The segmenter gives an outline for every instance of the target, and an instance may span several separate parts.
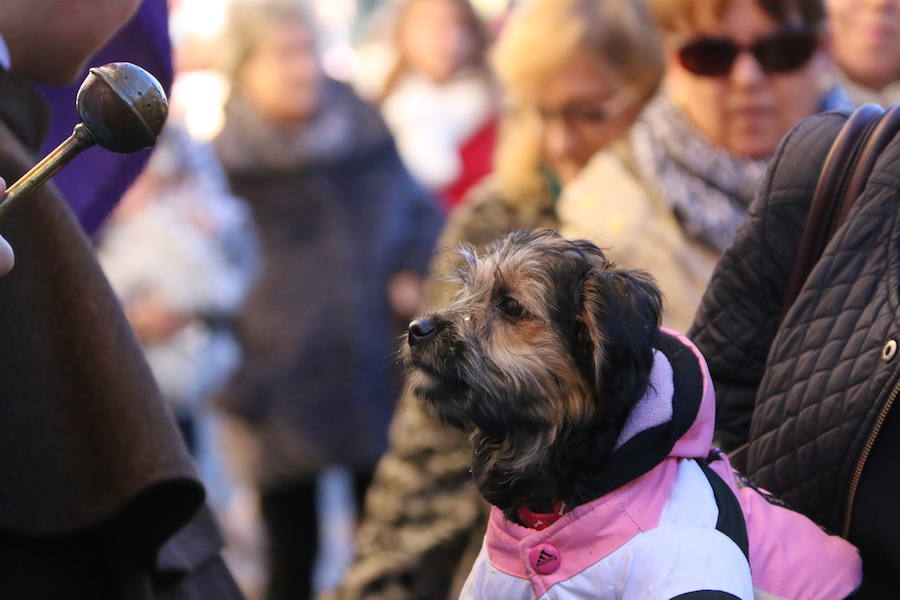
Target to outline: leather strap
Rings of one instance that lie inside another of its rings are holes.
[[[790,278],[786,286],[782,312],[782,319],[796,300],[809,274],[821,256],[837,229],[843,224],[855,201],[862,192],[877,158],[900,128],[900,105],[896,105],[887,111],[874,104],[867,104],[856,109],[844,125],[832,145],[823,165],[801,236]]]
[[[872,130],[859,154],[855,168],[845,193],[845,199],[851,199],[842,203],[841,210],[837,216],[835,231],[844,222],[854,202],[862,193],[877,160],[883,151],[900,130],[900,104],[896,104],[889,107]]]

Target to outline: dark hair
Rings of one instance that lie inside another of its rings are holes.
[[[652,0],[651,8],[660,28],[668,33],[694,31],[705,18],[720,19],[732,4],[733,0]],[[774,19],[780,22],[797,21],[808,26],[816,26],[825,20],[825,9],[821,0],[755,0],[758,6]]]
[[[440,0],[453,5],[460,11],[463,28],[471,37],[473,47],[469,60],[465,66],[481,68],[486,70],[486,55],[490,42],[487,30],[484,24],[469,0]],[[406,0],[398,10],[394,30],[395,43],[400,52],[397,62],[387,77],[384,85],[379,96],[379,101],[383,101],[390,95],[409,68],[409,59],[404,53],[400,39],[407,20],[413,6],[422,1],[436,1],[434,0]]]

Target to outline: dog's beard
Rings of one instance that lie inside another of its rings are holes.
[[[421,373],[413,379],[420,382],[415,393],[429,404],[444,422],[468,432],[472,450],[472,475],[479,492],[489,503],[500,508],[509,519],[518,520],[518,507],[525,505],[539,512],[561,499],[567,506],[577,506],[595,499],[605,484],[599,477],[603,465],[611,454],[622,422],[610,420],[605,413],[600,412],[582,420],[551,422],[540,418],[538,408],[549,403],[538,385],[522,386],[522,390],[532,390],[514,395],[498,392],[505,387],[499,383],[494,386],[474,385],[460,377],[449,381]]]
[[[567,465],[570,450],[580,453],[582,449],[572,447],[574,443],[589,445],[592,458],[599,459],[609,454],[615,436],[605,431],[595,411],[574,418],[573,404],[596,406],[589,383],[578,377],[558,377],[552,367],[519,371],[520,378],[512,377],[489,357],[477,336],[467,340],[455,339],[449,334],[441,344],[406,352],[406,364],[410,370],[410,383],[415,394],[431,406],[441,421],[468,432],[473,451],[472,472],[479,491],[487,501],[513,516],[519,504],[538,508],[561,498],[572,506],[586,500],[589,493],[578,488]],[[521,377],[524,372],[535,377]]]
[[[406,344],[401,347],[401,361],[408,374],[408,382],[413,393],[433,409],[442,421],[457,428],[466,429],[466,416],[471,391],[465,380],[464,373],[458,366],[464,363],[465,349],[451,330],[451,324],[445,321],[439,323],[442,329],[438,339],[426,344],[413,348]]]
[[[555,431],[558,419],[549,416],[563,414],[566,410],[560,405],[552,406],[554,399],[562,396],[561,381],[546,368],[537,378],[515,377],[493,360],[476,334],[463,339],[454,327],[445,323],[440,338],[424,347],[405,348],[403,361],[408,371],[410,384],[416,396],[431,406],[442,420],[470,432],[476,431],[495,440],[513,431],[526,431],[533,433],[544,430]]]
[[[490,435],[480,428],[473,428],[469,436],[473,451],[472,474],[478,490],[488,502],[502,509],[509,519],[516,520],[518,506],[526,506],[538,512],[560,500],[568,507],[581,505],[598,497],[605,485],[602,479],[603,466],[612,454],[619,427],[598,415],[585,422],[568,423],[560,427],[527,428],[521,426],[509,429],[501,436]]]

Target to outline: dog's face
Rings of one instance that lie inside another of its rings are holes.
[[[607,260],[602,251],[588,241],[567,241],[551,231],[516,232],[490,246],[484,258],[463,250],[464,265],[458,271],[463,288],[448,306],[411,323],[404,352],[414,393],[432,405],[442,419],[471,433],[475,456],[473,470],[480,489],[490,502],[502,506],[511,499],[535,495],[528,488],[535,479],[551,478],[574,445],[590,444],[592,453],[609,452],[629,410],[646,389],[661,312],[661,295],[650,277],[641,272],[618,269]],[[566,490],[544,490],[559,497]]]

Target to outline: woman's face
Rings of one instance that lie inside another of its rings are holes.
[[[785,30],[789,25],[775,20],[758,5],[756,0],[733,0],[718,22],[701,23],[699,29],[688,36],[669,35],[666,51],[666,83],[675,101],[710,142],[740,156],[755,158],[765,158],[771,155],[786,132],[801,119],[815,112],[821,96],[820,80],[828,66],[828,59],[821,42],[814,45],[810,59],[796,69],[785,72],[770,72],[764,69],[754,54],[747,51],[754,43]],[[708,36],[718,39],[729,38],[742,48],[725,74],[717,76],[699,75],[687,69],[679,57],[679,50],[689,43]]]
[[[542,154],[545,163],[563,183],[570,181],[584,168],[595,153],[606,147],[626,132],[638,114],[642,103],[629,89],[618,83],[600,61],[589,53],[576,51],[558,70],[542,82],[535,94],[530,108],[535,126],[539,128]]]
[[[468,61],[473,50],[474,42],[466,28],[462,11],[456,3],[446,0],[418,0],[411,5],[406,14],[400,31],[399,40],[401,51],[410,67],[436,82],[443,82],[451,77]]]
[[[302,123],[314,114],[318,105],[320,73],[316,52],[314,34],[302,23],[286,22],[270,26],[260,38],[254,50],[241,69],[238,83],[245,96],[264,117],[275,122],[290,124]]]
[[[900,0],[826,0],[832,36],[834,59],[850,78],[872,89],[879,90],[900,78]]]

